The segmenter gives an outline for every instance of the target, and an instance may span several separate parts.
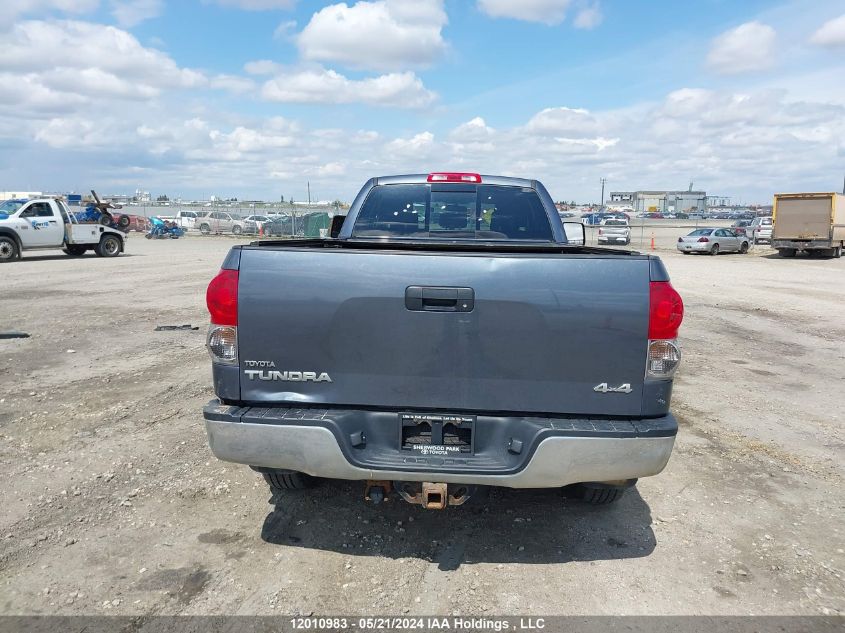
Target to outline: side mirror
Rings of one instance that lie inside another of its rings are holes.
[[[568,243],[574,245],[585,245],[586,242],[585,229],[583,222],[562,222]]]
[[[332,219],[329,234],[331,238],[337,238],[339,234],[344,221],[346,217],[345,215],[336,215],[332,217]]]

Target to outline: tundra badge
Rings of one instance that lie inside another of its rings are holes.
[[[244,374],[251,380],[258,379],[264,381],[316,382],[333,382],[328,374],[324,372],[292,371],[247,370],[244,370]]]

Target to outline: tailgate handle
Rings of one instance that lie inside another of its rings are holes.
[[[474,290],[470,288],[446,287],[410,286],[406,288],[405,305],[408,310],[415,311],[460,312],[471,312],[474,308]]]

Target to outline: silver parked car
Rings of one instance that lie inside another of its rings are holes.
[[[697,253],[704,253],[715,256],[721,252],[738,252],[744,254],[748,252],[749,246],[748,236],[737,233],[733,228],[704,228],[694,230],[686,236],[678,238],[677,249],[684,254]]]
[[[250,215],[242,219],[243,225],[243,229],[245,233],[253,234],[257,234],[260,230],[271,218],[265,215]]]
[[[761,242],[767,242],[771,244],[773,223],[773,218],[769,216],[767,217],[755,217],[747,228],[746,231],[755,245]]]
[[[244,225],[242,221],[235,219],[230,213],[215,211],[209,212],[195,220],[195,225],[203,234],[218,233],[229,233],[238,234],[242,233],[244,229]]]

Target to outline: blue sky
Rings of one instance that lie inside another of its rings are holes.
[[[339,3],[291,0],[9,0],[0,24],[5,44],[0,56],[0,74],[7,89],[0,97],[1,189],[133,191],[137,188],[183,197],[304,198],[307,180],[320,198],[349,200],[370,175],[450,169],[541,178],[557,199],[597,200],[602,176],[612,190],[698,187],[745,202],[768,202],[775,191],[840,189],[845,163],[845,6],[841,1],[783,2],[708,0],[687,3],[592,0],[387,0]]]

